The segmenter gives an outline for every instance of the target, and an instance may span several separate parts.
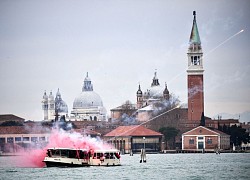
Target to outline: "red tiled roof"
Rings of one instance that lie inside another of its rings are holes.
[[[201,133],[196,130],[203,129],[207,131],[205,133],[209,132],[214,133],[218,135],[220,134],[221,135],[229,135],[225,133],[216,129],[211,129],[203,126],[199,126],[197,127],[192,129],[182,134],[185,135],[192,135],[190,134],[195,135],[197,135]],[[204,131],[203,132],[204,134]]]
[[[221,135],[226,135],[231,136],[223,132],[216,129],[212,129],[212,131],[214,131],[220,134]]]
[[[0,134],[39,134],[50,133],[50,129],[40,126],[33,127],[27,126],[0,126]]]
[[[74,131],[82,134],[96,135],[100,135],[100,133],[93,130],[87,129],[74,129]]]
[[[110,136],[141,136],[162,136],[162,134],[158,132],[148,129],[143,126],[138,125],[134,125],[132,126],[120,126],[114,130],[106,134],[105,137]]]
[[[3,114],[1,115],[0,116],[0,121],[24,121],[25,119],[19,117],[12,114]]]

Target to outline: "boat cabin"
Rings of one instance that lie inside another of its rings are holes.
[[[47,150],[47,155],[44,159],[43,162],[45,162],[47,167],[57,167],[64,166],[68,167],[89,166],[113,166],[120,165],[120,153],[119,151],[115,149],[107,150],[89,150],[89,151],[82,149],[59,148],[50,148],[48,149]]]

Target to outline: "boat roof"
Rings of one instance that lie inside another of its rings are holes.
[[[58,147],[54,147],[52,148],[48,148],[48,150],[77,150],[88,151],[86,149],[72,148],[62,148]]]
[[[106,149],[102,150],[95,150],[93,151],[97,153],[110,152],[119,152],[119,150],[115,149]]]

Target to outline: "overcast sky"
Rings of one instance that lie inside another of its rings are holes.
[[[63,99],[68,105],[69,111],[72,111],[73,101],[80,94],[87,71],[93,83],[94,91],[100,95],[107,110],[119,106],[127,100],[136,103],[136,93],[139,81],[144,92],[151,84],[155,69],[157,69],[158,77],[161,85],[168,84],[169,91],[179,97],[182,103],[187,103],[187,51],[189,38],[191,30],[193,17],[192,12],[196,10],[198,27],[204,55],[205,115],[212,117],[218,113],[228,113],[235,114],[250,111],[250,0],[212,0],[208,1],[192,0],[187,1],[149,0],[78,0],[45,0],[41,1],[35,0],[0,0],[0,114],[14,114],[30,120],[43,120],[43,114],[41,101],[45,89],[48,93],[52,90],[55,96],[58,87]],[[243,29],[244,32],[234,35]]]

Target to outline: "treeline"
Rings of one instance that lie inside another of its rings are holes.
[[[245,129],[240,126],[234,125],[230,127],[225,125],[221,126],[219,124],[218,129],[219,130],[229,135],[230,135],[230,144],[232,145],[234,144],[235,146],[239,146],[243,143],[242,142],[246,144],[248,142],[250,142],[249,134],[245,131],[247,130]]]

